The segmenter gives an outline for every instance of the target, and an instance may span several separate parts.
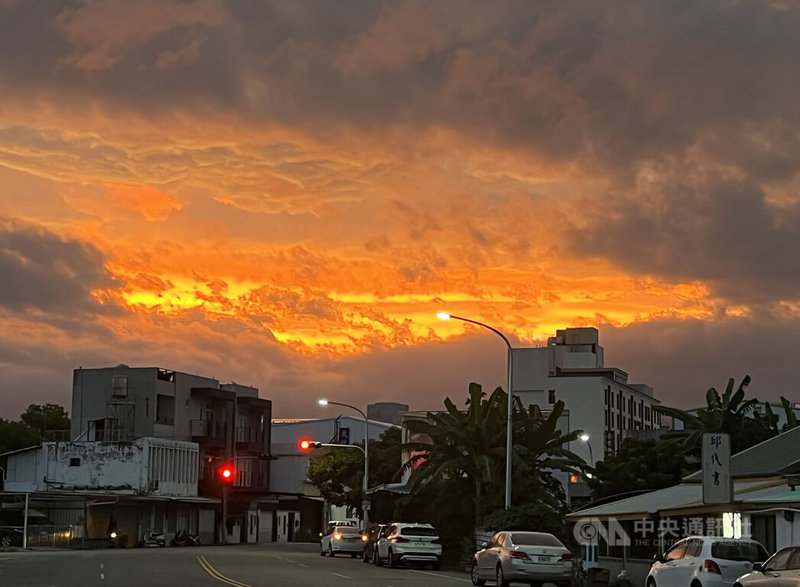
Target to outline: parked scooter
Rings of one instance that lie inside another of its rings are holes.
[[[172,540],[170,545],[177,546],[199,546],[201,543],[199,535],[191,535],[187,530],[180,530]]]
[[[141,540],[139,545],[145,547],[166,547],[166,541],[165,536],[161,533],[154,532],[149,529],[147,529],[144,533],[143,539]]]

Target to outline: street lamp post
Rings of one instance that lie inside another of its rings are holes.
[[[367,416],[361,409],[349,404],[332,401],[325,399],[319,399],[317,403],[321,406],[334,405],[350,408],[361,414],[364,419],[365,426],[364,431],[364,473],[362,485],[362,515],[365,529],[369,521],[369,510],[367,504],[368,477],[369,473],[369,464],[368,447],[369,435],[368,431],[369,425],[369,421]]]
[[[583,433],[579,438],[582,442],[586,443],[589,450],[590,461],[590,465],[593,467],[594,466],[594,462],[591,443],[589,441],[590,437],[589,434]]]
[[[493,332],[503,339],[508,349],[507,369],[508,367],[507,380],[508,393],[507,412],[506,457],[505,484],[505,493],[504,506],[508,510],[511,506],[512,451],[513,443],[512,421],[513,409],[512,374],[513,372],[513,349],[508,339],[502,332],[495,328],[486,324],[470,319],[449,314],[445,312],[440,312],[436,315],[443,320],[453,319],[477,325],[487,329]]]

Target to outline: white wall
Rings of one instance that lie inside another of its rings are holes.
[[[151,438],[141,438],[131,443],[101,442],[47,442],[38,448],[8,455],[6,490],[24,492],[53,490],[100,490],[112,492],[183,496],[197,496],[198,446],[194,443],[190,443]],[[159,481],[155,489],[154,481]]]

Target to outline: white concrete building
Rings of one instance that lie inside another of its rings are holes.
[[[191,497],[197,496],[198,468],[198,447],[196,443],[146,437],[128,443],[108,442],[46,442],[41,445],[6,454],[6,491],[27,493],[52,491],[89,492],[101,492],[114,494]]]
[[[569,413],[569,430],[582,429],[589,437],[589,442],[572,445],[571,449],[592,465],[617,451],[621,442],[630,430],[652,430],[660,428],[660,417],[652,408],[660,403],[654,396],[653,390],[648,385],[627,383],[627,373],[617,368],[604,366],[604,349],[599,344],[599,334],[596,328],[567,328],[556,332],[545,347],[513,349],[512,387],[515,395],[520,397],[524,405],[538,404],[544,412],[558,400],[563,401]]]

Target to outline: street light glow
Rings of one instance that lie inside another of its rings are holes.
[[[588,442],[590,438],[590,437],[588,434],[584,433],[579,437],[581,441],[586,442]]]
[[[448,313],[444,312],[438,312],[437,315],[438,318],[442,320],[449,320],[451,317],[452,316]]]
[[[327,406],[328,404],[328,400],[326,399],[320,399],[319,398],[318,403],[320,406]]]

